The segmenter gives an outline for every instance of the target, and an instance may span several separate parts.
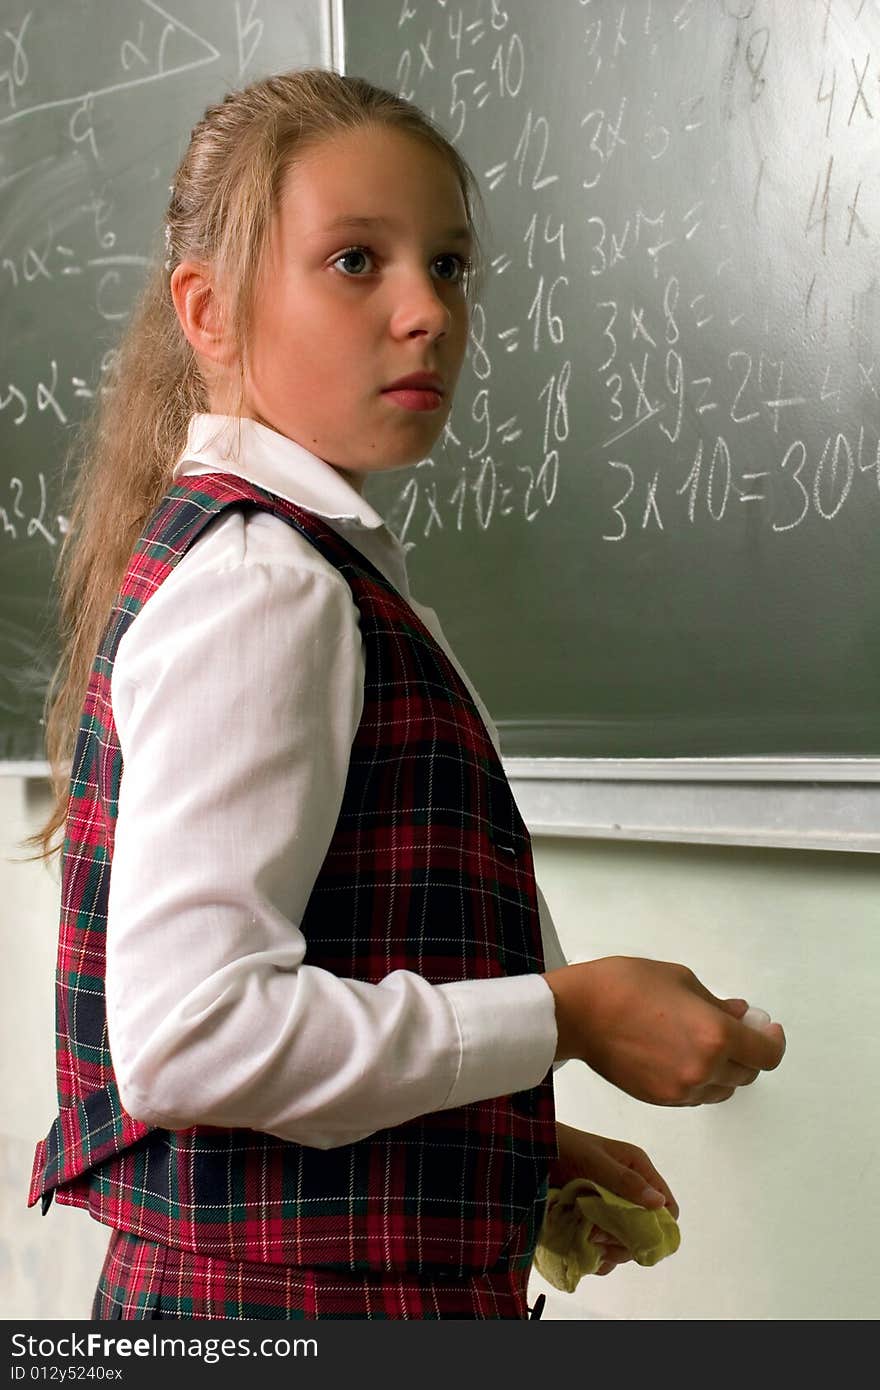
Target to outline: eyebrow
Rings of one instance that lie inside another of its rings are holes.
[[[335,231],[347,227],[356,227],[368,229],[378,227],[389,227],[394,225],[389,218],[343,214],[325,225],[322,231],[327,232]],[[471,245],[472,237],[470,229],[465,226],[456,226],[448,229],[441,234],[444,239],[465,242]]]

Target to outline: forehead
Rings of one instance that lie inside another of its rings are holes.
[[[317,235],[345,215],[433,229],[439,221],[444,229],[467,225],[466,207],[457,175],[450,160],[427,141],[398,130],[373,127],[328,136],[299,155],[284,177],[279,208],[283,219],[304,233]]]

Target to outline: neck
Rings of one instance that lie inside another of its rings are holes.
[[[335,471],[342,476],[359,495],[362,495],[364,478],[361,474],[341,468],[335,468]]]

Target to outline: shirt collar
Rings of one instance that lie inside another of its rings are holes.
[[[173,471],[174,480],[196,468],[232,473],[328,520],[343,521],[372,530],[385,526],[384,520],[336,469],[295,442],[267,426],[250,419],[211,413],[199,413],[191,416],[186,446]]]

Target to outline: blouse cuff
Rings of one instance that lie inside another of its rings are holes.
[[[461,1045],[461,1058],[458,1073],[442,1109],[465,1105],[490,1097],[512,1094],[532,1087],[543,1081],[552,1067],[558,1039],[554,996],[549,986],[539,973],[493,979],[465,980],[436,986],[452,1006],[458,1026]]]

